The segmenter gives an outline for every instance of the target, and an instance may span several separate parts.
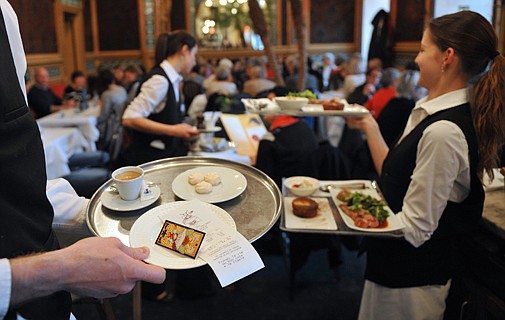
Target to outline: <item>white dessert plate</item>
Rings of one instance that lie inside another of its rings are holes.
[[[155,185],[151,187],[154,197],[143,201],[140,200],[140,197],[134,200],[128,201],[121,199],[118,192],[115,190],[108,189],[104,191],[100,199],[103,206],[109,209],[117,211],[131,211],[141,209],[150,205],[157,201],[161,194],[161,189]]]
[[[220,132],[222,129],[223,128],[219,126],[215,126],[215,127],[199,129],[197,129],[199,133],[213,133]]]
[[[243,193],[247,186],[247,181],[243,174],[235,170],[223,167],[211,166],[204,166],[188,170],[178,175],[172,182],[172,189],[175,195],[184,200],[190,200],[197,199],[204,202],[211,203],[218,203],[233,199]],[[195,186],[190,184],[188,181],[188,177],[193,173],[200,173],[205,175],[210,172],[215,172],[221,177],[221,183],[213,187],[212,192],[205,194],[200,194],[195,191]]]
[[[150,256],[143,261],[168,269],[178,270],[195,268],[207,264],[204,260],[200,258],[193,259],[155,244],[155,242],[161,230],[165,220],[172,220],[174,215],[179,214],[178,208],[187,203],[187,201],[177,201],[160,205],[148,211],[139,217],[133,225],[131,229],[129,238],[131,247],[140,247],[145,246],[149,248],[150,252]],[[224,210],[212,204],[204,203],[205,206],[214,213],[213,218],[218,222],[225,223],[236,231],[236,224],[232,217]]]
[[[285,220],[286,228],[297,229],[327,230],[337,230],[338,228],[331,209],[327,198],[310,198],[318,203],[318,211],[316,216],[312,218],[302,218],[294,215],[292,207],[292,201],[297,198],[293,197],[285,197],[284,200],[285,208],[284,206]]]

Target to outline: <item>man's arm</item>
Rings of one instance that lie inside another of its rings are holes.
[[[69,247],[55,251],[23,257],[11,259],[12,283],[10,306],[14,306],[34,298],[45,296],[57,291],[64,290],[81,295],[99,298],[113,297],[118,295],[127,293],[133,289],[137,281],[145,281],[159,284],[165,280],[165,272],[163,268],[147,264],[141,261],[149,256],[149,248],[130,248],[121,243],[117,238],[86,238]]]

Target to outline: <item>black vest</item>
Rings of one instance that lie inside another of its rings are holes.
[[[11,258],[26,254],[51,250],[58,248],[57,240],[52,232],[53,210],[51,205],[46,196],[46,171],[42,143],[37,125],[29,111],[19,84],[8,38],[3,13],[0,12],[0,50],[1,54],[0,65],[0,137],[0,168],[2,183],[0,183],[0,257]],[[27,319],[69,319],[71,303],[70,295],[66,292],[59,292],[47,297],[33,300],[12,310],[6,315],[5,319],[14,319],[17,312]]]
[[[383,165],[380,185],[384,196],[394,213],[401,211],[404,198],[411,180],[411,176],[415,168],[417,147],[424,130],[431,124],[437,121],[446,120],[453,122],[463,131],[469,148],[471,187],[470,193],[462,203],[448,202],[447,206],[442,215],[437,228],[431,238],[422,245],[416,248],[406,241],[380,238],[367,238],[367,266],[365,275],[367,279],[384,286],[396,288],[429,285],[444,285],[454,274],[456,254],[455,246],[457,237],[468,232],[477,225],[481,217],[484,199],[483,187],[477,175],[478,153],[476,138],[472,123],[470,107],[468,103],[453,108],[441,111],[423,120],[409,135],[390,151]]]
[[[132,138],[132,142],[124,154],[125,161],[129,164],[136,165],[163,158],[186,155],[188,150],[184,143],[183,139],[172,136],[151,134],[135,130],[130,130]],[[169,83],[169,87],[165,107],[161,112],[156,114],[152,113],[147,119],[166,124],[176,124],[181,123],[183,116],[180,110],[180,106],[176,100],[173,85],[165,72],[160,66],[156,66],[145,76],[139,87],[139,92],[143,84],[154,75],[160,75],[166,78]],[[160,140],[165,144],[165,149],[161,150],[151,147],[150,143],[155,140]]]

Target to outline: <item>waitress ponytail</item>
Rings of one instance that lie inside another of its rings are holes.
[[[505,140],[505,57],[495,50],[489,57],[492,61],[487,72],[483,74],[475,84],[471,96],[471,101],[473,116],[473,122],[478,141],[479,149],[479,162],[478,173],[487,172],[489,176],[493,177],[493,173],[492,169],[498,167],[498,157],[499,151]]]
[[[504,142],[505,132],[505,57],[496,51],[498,39],[491,23],[480,14],[470,11],[461,11],[456,13],[442,16],[431,21],[428,27],[439,50],[444,51],[448,48],[453,48],[456,54],[460,58],[462,70],[472,82],[477,79],[469,98],[472,108],[473,122],[477,138],[479,155],[478,172],[480,179],[485,171],[493,178],[492,169],[497,166],[499,149]]]

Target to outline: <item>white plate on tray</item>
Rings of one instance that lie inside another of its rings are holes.
[[[247,187],[247,181],[243,174],[235,170],[223,167],[211,166],[203,166],[188,170],[178,175],[172,182],[172,189],[175,195],[182,199],[187,200],[197,199],[204,202],[211,203],[218,203],[233,199],[243,193]],[[195,191],[195,186],[190,184],[188,180],[189,175],[193,173],[201,173],[205,175],[210,172],[215,172],[221,177],[221,183],[216,186],[213,186],[213,190],[209,193],[205,194],[200,194]]]
[[[155,244],[155,242],[161,230],[164,220],[173,220],[173,216],[179,213],[178,208],[186,204],[188,201],[177,201],[163,204],[148,211],[139,217],[133,225],[131,229],[129,238],[131,247],[138,247],[145,246],[149,248],[150,252],[150,256],[143,261],[168,269],[178,270],[195,268],[207,264],[204,260],[200,258],[193,259]],[[204,203],[205,206],[214,213],[214,218],[228,225],[236,231],[236,224],[232,217],[224,210],[212,204]]]
[[[401,222],[391,210],[387,205],[385,208],[389,213],[388,224],[385,228],[365,228],[357,227],[352,219],[346,214],[343,211],[339,206],[344,203],[337,199],[336,197],[341,190],[342,192],[342,188],[330,188],[331,197],[335,205],[343,220],[347,227],[356,230],[367,232],[375,233],[396,231],[397,230],[401,230],[404,226]],[[370,195],[377,199],[381,198],[376,189],[369,188],[367,189],[350,189],[351,192],[360,192],[364,194]]]
[[[345,106],[343,110],[324,110],[323,105],[319,104],[310,104],[301,108],[303,114],[312,115],[310,114],[319,115],[337,116],[352,117],[358,117],[363,116],[369,114],[369,112],[366,108],[359,106],[355,106],[351,105]]]
[[[316,216],[312,218],[302,218],[294,215],[292,208],[292,201],[297,197],[284,197],[285,211],[284,209],[285,217],[285,222],[286,228],[295,229],[330,230],[337,230],[338,228],[331,209],[327,198],[310,198],[318,203],[318,212]]]
[[[197,129],[199,133],[214,133],[219,132],[223,129],[221,128],[223,127],[218,126],[207,128]]]
[[[143,201],[140,200],[140,197],[134,200],[128,201],[121,199],[118,192],[115,190],[108,189],[103,192],[100,199],[103,206],[109,209],[117,211],[131,211],[141,209],[146,207],[152,204],[157,201],[160,196],[161,192],[160,188],[155,185],[151,187],[154,197]]]

